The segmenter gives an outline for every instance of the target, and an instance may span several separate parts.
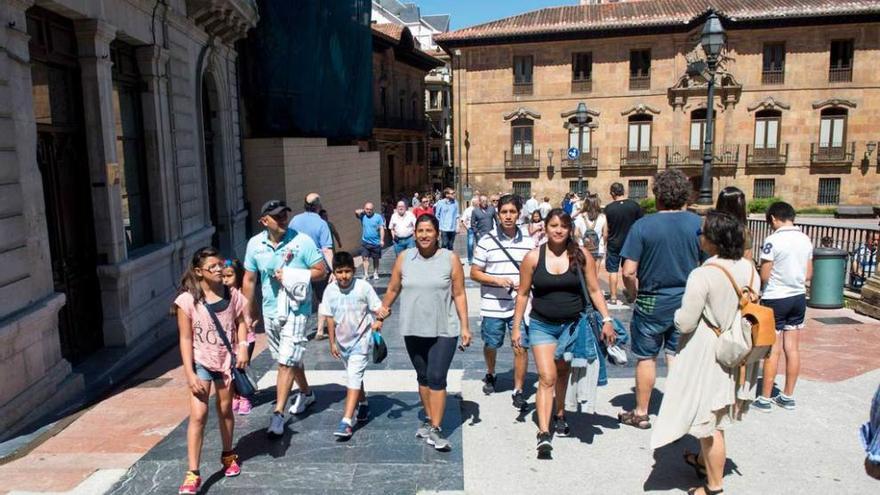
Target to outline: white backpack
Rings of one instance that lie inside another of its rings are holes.
[[[707,316],[705,312],[711,313],[707,307],[704,311],[703,317],[711,328],[716,334],[718,338],[716,345],[716,361],[723,366],[730,369],[746,364],[755,362],[766,357],[769,348],[762,346],[754,346],[753,341],[753,335],[755,322],[751,319],[744,316],[742,310],[743,305],[739,304],[734,318],[729,328],[722,329]],[[716,264],[706,264],[723,271],[731,283],[740,301],[748,298],[756,271],[752,267],[752,275],[747,290],[738,288],[735,280],[726,268]]]

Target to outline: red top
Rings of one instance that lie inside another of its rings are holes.
[[[416,206],[418,207],[413,208],[413,213],[417,220],[421,215],[426,214],[434,215],[434,209],[432,206],[427,208],[424,208],[420,206]]]

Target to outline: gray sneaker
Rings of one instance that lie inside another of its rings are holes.
[[[426,440],[427,444],[432,446],[438,451],[449,451],[452,447],[450,442],[441,436],[442,432],[440,428],[434,428],[432,427],[428,436]]]
[[[284,431],[285,423],[285,419],[283,415],[278,413],[273,413],[270,420],[270,424],[267,430],[267,434],[271,437],[278,437],[283,435]]]
[[[771,401],[767,398],[762,396],[758,396],[755,401],[752,402],[751,407],[756,410],[761,412],[768,413],[772,411],[772,405]]]
[[[780,393],[772,399],[774,403],[778,406],[787,410],[794,410],[796,407],[796,401],[792,398]]]
[[[430,420],[426,418],[424,422],[418,428],[415,435],[417,438],[421,438],[425,439],[429,436],[432,426]]]

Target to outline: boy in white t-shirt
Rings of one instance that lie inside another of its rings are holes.
[[[792,410],[796,405],[793,394],[800,368],[799,347],[799,331],[804,325],[806,306],[806,282],[811,279],[813,246],[810,238],[794,225],[795,211],[792,206],[784,202],[775,202],[766,211],[767,222],[772,226],[773,233],[765,239],[760,255],[760,272],[763,285],[762,304],[773,309],[778,337],[769,357],[764,360],[763,385],[761,394],[751,406],[763,412],[770,412],[773,403],[785,409]],[[779,357],[784,351],[786,364],[784,390],[770,400],[776,374]]]
[[[381,331],[382,321],[374,320],[371,314],[381,307],[381,301],[372,286],[364,280],[354,280],[354,260],[350,253],[341,251],[334,254],[333,265],[335,282],[329,284],[323,296],[319,311],[327,320],[331,356],[344,361],[347,375],[347,393],[343,417],[334,433],[337,438],[346,439],[351,437],[355,423],[359,421],[366,421],[370,415],[363,383],[365,370],[370,360],[370,351],[372,347],[372,331]],[[353,416],[357,407],[357,417]]]

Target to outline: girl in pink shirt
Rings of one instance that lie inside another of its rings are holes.
[[[236,259],[225,259],[222,274],[222,278],[223,284],[231,290],[240,293],[243,280],[244,270],[243,266],[240,260]],[[239,396],[236,394],[233,399],[232,405],[233,411],[241,415],[249,415],[252,409],[252,404],[249,398]],[[247,344],[248,362],[252,359],[253,353],[255,346],[255,332],[252,325],[247,325]],[[244,315],[249,315],[246,310]]]
[[[227,288],[222,281],[223,259],[215,248],[203,247],[194,254],[189,268],[182,277],[180,291],[172,309],[178,320],[181,357],[190,392],[190,415],[187,434],[188,469],[184,482],[179,488],[179,494],[196,494],[201,484],[199,465],[212,382],[216,390],[219,425],[223,448],[221,463],[226,477],[239,475],[241,470],[232,447],[234,420],[232,408],[233,390],[231,372],[233,363],[239,368],[245,368],[249,361],[247,346],[247,328],[244,321],[245,299],[239,291]],[[238,355],[231,355],[219,336],[218,331],[223,331],[234,350],[239,349]],[[222,327],[217,329],[210,312],[214,312]]]

